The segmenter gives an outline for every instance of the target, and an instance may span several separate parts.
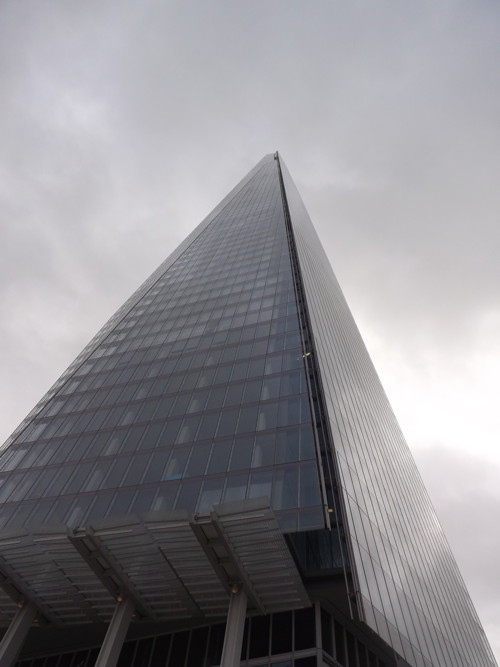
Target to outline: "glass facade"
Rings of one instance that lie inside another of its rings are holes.
[[[306,609],[252,617],[246,620],[241,653],[241,667],[336,667],[341,664],[354,667],[388,667],[388,657],[362,641],[358,640],[340,620],[332,617],[328,611],[317,606]],[[116,667],[215,667],[220,664],[225,630],[224,624],[213,624],[159,635],[125,641]],[[81,650],[76,650],[18,662],[16,667],[93,667],[99,651],[99,646]]]
[[[412,459],[331,268],[291,178],[277,155],[266,156],[114,315],[13,434],[0,454],[0,530],[63,523],[74,529],[94,519],[178,508],[205,515],[215,504],[267,496],[307,582],[318,576],[343,584],[319,596],[350,612],[349,628],[320,608],[252,618],[247,624],[242,657],[243,665],[325,665],[394,667],[396,660],[377,649],[389,646],[412,667],[494,667],[495,661]],[[217,665],[221,626],[165,632],[131,642],[120,660],[122,665]],[[91,644],[70,654],[23,659],[23,666],[92,665],[97,651]],[[359,639],[368,626],[383,641],[375,646]],[[309,632],[308,645],[299,644]]]
[[[208,513],[214,504],[268,495],[284,531],[308,530],[325,526],[292,274],[277,171],[272,161],[266,161],[199,233],[178,257],[148,287],[71,373],[18,435],[0,458],[0,522],[7,528],[45,523],[65,523],[71,526],[86,525],[92,518],[165,509],[184,509],[198,513]]]
[[[347,535],[358,610],[363,620],[410,664],[419,667],[491,666],[496,664],[483,630],[408,448],[325,253],[295,186],[285,166],[281,163],[282,175],[314,341],[315,360],[319,368],[340,495],[338,513]]]

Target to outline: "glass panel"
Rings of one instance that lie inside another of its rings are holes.
[[[321,496],[319,488],[317,468],[315,463],[313,464],[302,464],[300,467],[300,500],[299,502],[301,507],[306,507],[314,505],[319,505],[321,502]]]
[[[176,502],[176,508],[186,510],[190,512],[194,512],[197,505],[199,495],[202,482],[200,481],[186,481],[182,483]]]
[[[252,463],[252,468],[263,467],[271,465],[274,463],[275,441],[276,436],[273,432],[272,434],[258,434],[255,439],[255,446],[253,454]]]
[[[189,639],[189,631],[176,633],[173,637],[173,639],[168,663],[169,667],[179,667],[179,665],[183,665],[186,657]]]
[[[277,614],[273,614],[272,619],[272,654],[278,654],[288,652],[292,650],[292,612],[285,612]]]
[[[294,462],[299,460],[299,437],[300,433],[298,429],[289,429],[278,431],[276,437],[276,457],[275,461],[277,464],[282,463]]]
[[[224,484],[224,478],[218,478],[216,479],[206,480],[203,485],[198,505],[197,512],[202,514],[204,513],[208,513],[213,509],[213,505],[220,503]]]
[[[294,639],[295,637],[294,647],[295,651],[311,648],[315,646],[315,623],[314,608],[305,608],[307,609],[297,610],[294,613]]]
[[[171,637],[170,635],[163,635],[165,636],[156,637],[154,642],[154,646],[151,661],[151,667],[164,667],[168,654],[170,645]]]
[[[272,476],[272,471],[262,471],[260,472],[252,472],[250,478],[249,497],[253,498],[264,497],[271,498]]]
[[[270,616],[257,616],[251,618],[250,625],[249,659],[251,659],[269,655],[270,623]]]
[[[183,476],[185,467],[190,453],[189,448],[176,448],[173,449],[165,471],[164,470],[163,480],[167,481],[175,479],[179,479]]]
[[[214,442],[212,449],[209,463],[207,469],[207,474],[210,474],[228,471],[229,461],[232,448],[232,441],[226,440],[224,441]]]
[[[274,479],[272,495],[272,504],[274,509],[278,510],[295,508],[298,504],[298,467],[287,467],[289,468],[276,469],[274,473]]]
[[[253,437],[245,437],[234,440],[232,453],[229,470],[233,471],[234,470],[246,469],[250,468],[253,453],[254,439]]]
[[[225,628],[225,624],[219,624],[210,627],[210,631],[207,655],[207,665],[212,666],[219,665],[221,660]]]
[[[207,444],[194,446],[192,449],[185,473],[185,477],[203,475],[205,471],[211,450],[211,445]]]
[[[248,475],[239,475],[228,477],[223,498],[223,502],[232,502],[244,499],[247,493]]]
[[[190,642],[189,652],[186,664],[186,667],[199,667],[205,664],[204,660],[207,649],[208,634],[209,630],[207,626],[206,628],[199,628],[192,630]]]

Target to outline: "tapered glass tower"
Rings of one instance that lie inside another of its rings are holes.
[[[408,449],[325,254],[289,174],[277,154],[266,156],[113,316],[10,438],[0,458],[0,622],[7,630],[0,648],[0,663],[42,667],[114,665],[145,667],[204,667],[246,665],[377,667],[494,667],[494,658]]]

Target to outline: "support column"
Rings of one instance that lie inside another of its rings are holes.
[[[240,665],[241,652],[246,614],[247,604],[247,597],[245,591],[242,589],[231,593],[230,603],[229,608],[220,667],[234,667]]]
[[[119,657],[128,629],[134,610],[134,603],[130,600],[126,600],[118,602],[109,625],[104,641],[94,667],[115,667]]]
[[[322,631],[321,616],[321,609],[319,601],[315,601],[313,604],[315,616],[315,636],[317,661],[317,665],[323,665],[322,655],[323,643]]]
[[[0,667],[9,667],[14,664],[33,621],[37,613],[37,609],[33,604],[29,603],[19,610],[10,624],[0,644]]]

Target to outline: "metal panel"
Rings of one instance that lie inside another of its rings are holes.
[[[264,499],[254,499],[244,503],[221,505],[215,507],[212,513],[212,518],[230,551],[232,558],[245,579],[243,581],[250,590],[252,597],[258,600],[260,609],[265,613],[269,613],[287,609],[306,607],[310,605],[308,596],[289,550],[271,508],[265,504]]]
[[[65,527],[58,526],[53,528],[44,528],[31,532],[25,530],[14,533],[0,535],[0,550],[1,556],[0,567],[5,577],[22,593],[25,598],[33,602],[46,618],[56,624],[84,623],[109,620],[115,603],[102,586],[94,573],[79,555],[68,538],[69,530]]]
[[[200,617],[221,617],[227,613],[232,585],[243,586],[249,598],[249,608],[264,613],[309,606],[310,601],[267,498],[216,506],[212,514],[194,517],[185,512],[157,512],[103,520],[73,531],[66,526],[43,527],[31,532],[26,530],[0,535],[0,570],[4,578],[1,584],[13,601],[9,607],[0,599],[0,610],[7,609],[0,619],[1,626],[9,625],[21,597],[32,602],[48,622],[67,625],[110,620],[117,600],[132,600],[137,617],[160,620]]]

